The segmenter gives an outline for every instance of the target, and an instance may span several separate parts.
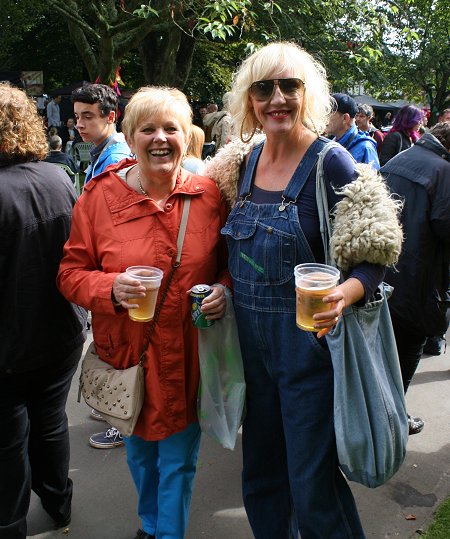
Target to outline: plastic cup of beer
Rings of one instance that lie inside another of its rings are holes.
[[[330,310],[335,307],[336,303],[325,303],[322,301],[324,296],[328,295],[336,286],[339,280],[340,273],[338,269],[328,265],[313,263],[306,263],[295,266],[294,270],[296,293],[296,325],[302,330],[316,332],[320,330],[314,328],[314,324],[313,315]]]
[[[149,266],[131,266],[126,269],[126,274],[135,279],[139,280],[141,284],[146,288],[146,297],[132,298],[128,302],[138,304],[139,308],[128,309],[128,314],[130,319],[137,322],[147,322],[153,320],[158,293],[163,276],[163,271],[158,268]]]

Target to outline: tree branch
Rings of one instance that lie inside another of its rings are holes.
[[[76,2],[68,0],[49,0],[50,4],[67,19],[67,23],[70,21],[81,28],[85,32],[92,35],[96,39],[100,39],[100,35],[96,31],[96,30],[86,23],[84,19],[78,15],[78,7]]]
[[[98,63],[95,55],[92,50],[91,46],[86,37],[82,29],[75,23],[69,20],[68,25],[69,32],[78,51],[89,74],[91,82],[95,80],[98,74]]]

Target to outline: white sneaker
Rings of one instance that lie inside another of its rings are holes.
[[[90,416],[93,419],[101,421],[105,421],[105,420],[101,414],[96,410],[95,409],[91,409]]]

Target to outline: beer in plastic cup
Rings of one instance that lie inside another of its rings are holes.
[[[335,307],[336,303],[323,303],[323,297],[329,294],[336,286],[339,280],[340,273],[338,269],[328,265],[313,263],[298,264],[294,269],[296,291],[296,323],[299,328],[304,330],[316,332],[320,330],[314,328],[314,324],[313,315],[322,312],[328,311]]]
[[[127,302],[139,304],[139,308],[128,309],[128,314],[130,319],[137,322],[147,322],[153,320],[157,298],[163,275],[163,271],[158,268],[149,266],[131,266],[126,269],[126,274],[140,281],[142,285],[146,288],[146,293],[145,297],[131,298]]]

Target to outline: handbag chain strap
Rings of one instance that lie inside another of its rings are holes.
[[[155,330],[163,304],[165,300],[175,272],[177,268],[181,265],[181,260],[182,248],[186,231],[190,205],[191,199],[185,195],[183,202],[183,209],[181,221],[177,239],[177,255],[175,260],[172,265],[171,271],[166,284],[162,292],[160,300],[156,308],[154,316],[150,324],[149,330],[148,330],[142,352],[139,358],[139,364],[142,366],[145,358],[145,353],[150,343],[151,337]]]

